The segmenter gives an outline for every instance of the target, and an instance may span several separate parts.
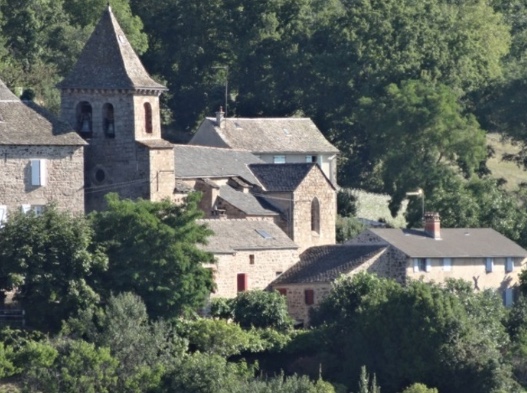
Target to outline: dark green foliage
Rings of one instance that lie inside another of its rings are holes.
[[[234,317],[233,312],[233,305],[234,299],[216,298],[212,298],[210,302],[210,314],[212,318],[230,319]]]
[[[109,260],[109,268],[101,277],[102,290],[104,294],[127,292],[132,292],[140,296],[145,303],[151,318],[172,318],[180,315],[187,310],[195,309],[203,306],[206,298],[213,288],[213,281],[210,271],[202,267],[203,263],[213,263],[213,255],[200,250],[197,244],[203,244],[212,232],[203,225],[197,224],[195,220],[202,214],[197,205],[200,195],[190,194],[185,205],[177,206],[167,201],[160,202],[120,200],[114,193],[108,196],[108,210],[95,213],[91,217],[96,235],[95,242],[106,250]]]
[[[336,221],[336,239],[337,243],[342,243],[348,240],[353,238],[362,232],[366,227],[357,218],[353,217],[345,217],[337,216]]]
[[[343,217],[355,216],[357,209],[356,204],[358,199],[348,190],[344,189],[340,189],[337,193],[337,214]]]
[[[403,287],[394,282],[359,273],[352,279],[342,280],[324,301],[312,321],[326,330],[324,351],[329,355],[326,364],[326,373],[351,387],[361,365],[365,365],[376,374],[384,392],[397,392],[415,381],[421,381],[431,386],[436,386],[442,392],[476,391],[480,392],[507,391],[516,391],[517,387],[511,378],[510,369],[504,363],[502,352],[508,342],[501,320],[504,312],[498,296],[487,292],[460,295],[436,285],[415,281]]]
[[[253,290],[255,291],[242,292],[238,293],[233,305],[234,319],[241,326],[246,329],[251,327],[260,328],[270,327],[279,330],[287,330],[292,328],[293,322],[288,313],[285,298],[276,291],[272,292]]]
[[[7,290],[16,289],[15,297],[26,311],[26,318],[30,326],[44,330],[57,330],[61,321],[76,313],[80,309],[85,308],[99,301],[99,297],[94,288],[94,275],[107,269],[107,258],[100,250],[92,245],[93,232],[87,220],[82,217],[73,216],[65,212],[60,212],[53,206],[48,206],[42,215],[14,213],[4,227],[0,229],[0,288]]]

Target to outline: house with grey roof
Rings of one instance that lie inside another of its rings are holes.
[[[263,162],[276,164],[291,163],[317,163],[332,183],[336,186],[337,160],[338,150],[327,140],[310,118],[225,118],[221,109],[214,118],[206,118],[201,124],[189,144],[247,150],[258,156]]]
[[[58,86],[61,91],[61,117],[73,127],[88,143],[85,152],[85,198],[87,211],[98,210],[105,208],[104,194],[116,191],[121,197],[134,199],[141,198],[155,200],[171,198],[175,187],[174,164],[172,145],[161,138],[161,124],[159,110],[159,95],[168,89],[152,79],[144,68],[114,16],[110,6],[108,6],[87,42],[71,72]]]
[[[227,220],[215,219],[204,219],[197,222],[207,225],[215,234],[203,248],[215,255],[217,263],[205,266],[213,271],[217,290],[210,296],[215,297],[235,297],[238,292],[257,289],[263,290],[268,288],[270,283],[278,276],[298,262],[298,246],[279,228],[272,221],[264,220],[231,219]]]
[[[6,220],[10,212],[21,210],[25,212],[32,210],[39,214],[45,205],[53,202],[61,209],[84,213],[84,165],[83,150],[85,143],[67,123],[62,122],[33,103],[22,101],[7,88],[4,82],[0,81],[0,157],[0,224]]]

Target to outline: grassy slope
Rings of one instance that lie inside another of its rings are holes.
[[[504,186],[504,188],[511,191],[517,189],[518,185],[523,182],[527,182],[527,172],[520,168],[515,164],[511,162],[502,161],[502,155],[505,153],[513,153],[518,151],[518,148],[507,142],[503,142],[498,134],[489,133],[491,134],[487,134],[487,141],[489,145],[493,147],[496,153],[494,157],[488,160],[487,165],[492,172],[492,176],[496,178],[503,178],[508,181]]]

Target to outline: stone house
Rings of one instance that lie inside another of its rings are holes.
[[[123,198],[158,200],[172,196],[175,185],[172,145],[161,138],[161,125],[159,110],[159,96],[166,88],[152,79],[147,73],[108,6],[82,51],[78,60],[70,74],[58,85],[61,91],[61,118],[71,124],[88,143],[85,152],[85,193],[86,211],[103,209],[105,205],[104,195],[109,192],[118,192]]]
[[[6,220],[10,211],[34,211],[38,214],[46,204],[55,203],[58,208],[78,213],[84,212],[84,166],[83,149],[85,143],[68,124],[61,122],[32,103],[20,101],[0,80],[0,223]]]
[[[216,263],[205,267],[212,269],[216,285],[216,291],[210,297],[235,297],[238,292],[257,289],[262,290],[267,289],[270,283],[278,276],[298,262],[298,246],[270,220],[249,219],[206,219],[198,221],[205,224],[216,233],[203,248],[216,256]]]
[[[317,249],[313,248],[306,251],[299,257],[302,260],[270,285],[285,294],[291,314],[300,320],[308,321],[308,308],[315,307],[326,296],[331,284],[337,276],[354,274],[360,271],[375,273],[381,277],[392,278],[404,285],[409,280],[419,280],[440,283],[449,278],[460,279],[471,282],[475,290],[493,289],[502,295],[505,306],[510,306],[514,299],[514,288],[518,285],[520,271],[524,268],[527,262],[527,251],[509,239],[490,228],[441,228],[438,214],[426,213],[425,218],[425,229],[400,229],[372,228],[365,231],[347,244]],[[366,253],[364,246],[376,247],[370,255]],[[366,256],[361,259],[352,259],[352,255],[361,255],[361,251]],[[331,264],[328,259],[334,260]]]
[[[263,162],[276,164],[291,163],[317,163],[328,178],[336,187],[337,159],[338,149],[333,146],[323,135],[310,118],[225,118],[221,108],[214,118],[206,118],[201,124],[189,144],[247,150],[259,157]]]

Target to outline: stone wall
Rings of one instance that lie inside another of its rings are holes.
[[[315,246],[332,244],[336,243],[335,225],[336,219],[336,191],[321,172],[318,167],[313,167],[296,190],[294,191],[293,212],[293,235],[292,239],[300,248],[300,252],[310,247]],[[319,209],[319,232],[312,230],[312,204],[315,197],[318,201]]]
[[[6,205],[10,211],[20,210],[22,205],[44,205],[54,201],[60,209],[67,210],[76,213],[84,213],[84,189],[83,146],[0,146],[0,205]],[[30,159],[46,159],[47,179],[46,186],[32,186]]]
[[[152,149],[149,149],[149,162],[150,184],[150,192],[149,199],[153,201],[159,201],[165,199],[173,199],[175,183],[174,163],[174,154],[172,148]]]
[[[89,143],[85,150],[85,161],[86,211],[105,209],[106,204],[104,197],[108,192],[116,192],[123,198],[150,198],[150,153],[149,149],[138,144],[135,140],[160,139],[159,108],[157,92],[137,92],[94,90],[71,90],[62,90],[61,111],[61,118],[72,125],[77,130],[79,126],[78,117],[78,106],[83,102],[87,102],[91,107],[91,135],[80,133]],[[109,104],[113,105],[114,137],[104,132],[104,106]],[[145,133],[145,111],[143,106],[145,102],[149,102],[152,109],[152,133]]]
[[[232,298],[237,295],[237,275],[242,273],[247,275],[248,286],[247,290],[266,289],[269,285],[280,273],[284,272],[293,265],[298,262],[299,258],[297,250],[290,249],[286,250],[263,250],[239,251],[233,254],[216,254],[217,264],[206,266],[213,269],[217,289],[210,297],[219,297]],[[254,255],[253,263],[251,263],[251,255]]]

